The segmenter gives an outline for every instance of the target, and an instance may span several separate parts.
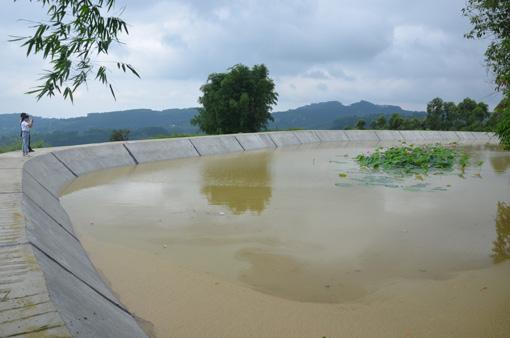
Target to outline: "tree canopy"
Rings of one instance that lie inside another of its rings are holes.
[[[495,81],[496,89],[502,92],[505,97],[498,107],[496,112],[498,119],[495,123],[495,131],[500,138],[502,144],[510,149],[510,107],[508,103],[510,99],[510,1],[506,0],[469,0],[466,7],[463,10],[464,15],[468,17],[473,27],[465,36],[468,38],[475,38],[480,39],[487,38],[491,40],[489,45],[485,53],[486,63],[488,67],[495,76]]]
[[[392,114],[388,120],[384,115],[380,115],[372,120],[370,127],[377,130],[389,129],[390,130],[447,130],[470,131],[484,131],[493,130],[495,126],[495,122],[498,118],[498,109],[491,115],[487,104],[467,98],[457,104],[453,102],[447,102],[440,98],[435,98],[427,104],[427,116],[423,119],[419,119],[415,117],[404,117],[397,113]],[[357,129],[366,124],[365,120],[359,120],[355,127]],[[500,110],[507,106],[501,105]]]
[[[115,98],[114,89],[108,79],[107,73],[108,67],[97,60],[98,56],[107,55],[112,43],[119,43],[119,35],[123,33],[129,34],[126,22],[116,16],[107,16],[114,8],[115,0],[30,0],[42,4],[47,10],[47,21],[37,22],[32,28],[34,33],[29,36],[20,36],[14,37],[10,40],[23,42],[21,46],[26,48],[27,56],[38,54],[49,61],[51,69],[45,71],[44,75],[39,79],[42,83],[27,93],[36,95],[37,99],[47,96],[53,96],[57,93],[62,94],[64,98],[73,101],[73,95],[80,86],[86,83],[88,78],[92,76],[108,87]],[[139,77],[138,73],[131,65],[116,61],[116,67],[124,72],[129,71]]]
[[[215,134],[245,132],[257,132],[267,127],[268,121],[273,120],[271,114],[272,106],[276,104],[278,95],[275,91],[274,81],[269,76],[269,71],[265,65],[256,65],[250,68],[242,64],[238,64],[229,69],[227,73],[216,73],[210,74],[206,83],[200,88],[203,94],[198,100],[203,106],[191,121],[192,125],[197,125],[200,129],[208,134]]]

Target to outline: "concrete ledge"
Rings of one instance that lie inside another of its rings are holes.
[[[403,136],[399,131],[395,130],[376,130],[375,132],[380,141],[403,141],[405,140]]]
[[[41,268],[44,272],[50,297],[53,303],[58,310],[64,321],[69,331],[73,337],[131,338],[140,337],[147,338],[146,334],[142,331],[132,316],[109,301],[107,300],[67,271],[63,269],[48,256],[38,249],[34,249],[34,253]]]
[[[126,146],[134,157],[139,163],[144,163],[167,160],[171,160],[180,158],[195,157],[200,156],[189,139],[173,139],[171,140],[158,140],[148,141],[128,142]]]
[[[77,177],[57,159],[53,153],[50,153],[33,158],[25,163],[24,170],[33,177],[37,177],[39,182],[54,195],[58,197],[62,187]]]
[[[221,154],[235,152],[240,152],[244,150],[238,140],[232,135],[222,135],[218,136],[210,136],[191,138],[189,139],[199,154],[200,156]]]
[[[36,284],[38,292],[34,297],[48,297],[47,305],[35,307],[33,311],[44,314],[25,323],[22,318],[8,326],[0,324],[2,334],[18,335],[23,333],[23,327],[31,327],[51,336],[100,337],[146,337],[134,318],[119,302],[94,268],[85,251],[76,237],[69,217],[60,204],[59,194],[63,187],[77,177],[94,171],[157,161],[218,154],[301,145],[306,144],[308,148],[322,142],[341,142],[345,144],[374,145],[381,141],[407,141],[436,142],[445,141],[488,142],[497,140],[493,134],[464,132],[323,130],[319,131],[297,131],[213,136],[182,139],[143,141],[85,146],[78,146],[33,158],[24,165],[21,175],[15,176],[15,184],[4,184],[3,190],[19,188],[20,179],[22,192],[10,192],[20,198],[9,197],[7,201],[14,201],[8,212],[22,208],[25,219],[24,226],[0,225],[0,230],[13,237],[8,243],[17,247],[0,248],[0,255],[9,255],[12,250],[28,253],[23,258],[28,267],[33,265],[26,278],[11,287],[32,290]],[[10,313],[11,300],[0,303],[0,313]],[[11,167],[20,168],[19,162],[7,161],[0,166]],[[40,281],[43,273],[46,286]],[[43,323],[49,323],[50,327],[43,327]]]
[[[268,134],[276,145],[278,147],[280,147],[298,145],[302,144],[301,142],[293,132],[273,132]]]
[[[272,140],[268,134],[255,133],[253,134],[236,134],[235,137],[241,145],[245,151],[262,149],[271,148],[276,148],[276,144]]]
[[[294,135],[297,137],[301,144],[316,143],[322,142],[321,141],[314,131],[302,130],[304,131],[294,131]]]
[[[350,141],[380,141],[380,140],[374,130],[346,130],[345,132]]]
[[[315,131],[316,135],[317,135],[321,142],[342,142],[349,141],[349,139],[345,131],[341,130],[317,130],[319,131]]]
[[[124,166],[135,165],[136,163],[123,144],[119,143],[114,143],[110,144],[105,144],[83,147],[72,148],[55,152],[54,153],[56,157],[78,176],[94,171]]]

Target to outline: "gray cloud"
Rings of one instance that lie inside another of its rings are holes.
[[[105,90],[95,82],[80,90],[76,104],[71,105],[59,99],[36,101],[22,93],[33,85],[45,63],[35,58],[26,59],[21,48],[6,42],[9,34],[22,34],[27,31],[26,24],[15,20],[20,17],[36,20],[41,16],[40,6],[26,1],[3,1],[0,5],[0,55],[3,61],[0,67],[0,112],[24,110],[51,116],[73,116],[88,112],[139,107],[159,108],[196,106],[199,88],[210,73],[223,71],[237,63],[254,64],[265,62],[275,80],[280,101],[277,109],[285,109],[322,100],[338,100],[349,103],[363,99],[385,104],[399,104],[411,109],[424,109],[428,101],[437,95],[449,100],[459,100],[467,96],[488,101],[492,106],[498,101],[483,64],[485,42],[465,40],[463,36],[470,26],[459,10],[466,4],[464,0],[441,1],[369,0],[362,1],[348,0],[248,0],[188,1],[118,0],[116,12],[122,11],[130,26],[130,35],[122,37],[125,45],[115,47],[104,63],[119,58],[135,65],[142,75],[142,81],[113,71],[111,77],[117,89],[118,101],[113,101]]]

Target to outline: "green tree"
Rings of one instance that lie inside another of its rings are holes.
[[[465,98],[464,100],[457,105],[458,117],[457,125],[458,123],[462,127],[457,130],[463,129],[473,131],[481,131],[485,129],[485,125],[490,116],[489,110],[487,104],[480,102],[479,103],[469,98]]]
[[[107,55],[112,43],[119,43],[119,35],[124,32],[128,34],[127,24],[117,16],[107,16],[114,8],[115,0],[32,0],[47,8],[47,20],[33,25],[33,35],[13,37],[10,41],[19,41],[23,42],[21,46],[26,48],[26,55],[37,54],[48,60],[51,67],[40,79],[42,83],[26,93],[36,95],[37,99],[47,96],[51,97],[57,93],[73,101],[73,95],[80,86],[86,83],[88,78],[93,77],[108,86],[115,99],[115,92],[107,76],[108,67],[95,61],[98,56]],[[116,61],[116,67],[124,72],[129,71],[139,77],[138,73],[131,65]]]
[[[366,121],[362,119],[361,119],[356,122],[355,129],[361,130],[365,130],[366,126]]]
[[[497,121],[489,120],[492,125],[495,125],[494,130],[498,135],[502,144],[506,147],[510,149],[510,109],[508,104],[510,97],[510,1],[506,0],[469,0],[466,7],[463,10],[463,14],[469,18],[473,28],[465,36],[472,39],[490,39],[490,43],[485,53],[485,60],[488,67],[495,76],[495,80],[496,89],[504,94],[504,98],[499,105],[499,111],[496,116],[500,118]]]
[[[497,89],[505,93],[509,90],[510,81],[510,1],[506,0],[469,0],[466,7],[463,10],[463,14],[469,18],[473,28],[465,36],[471,39],[478,39],[489,38],[491,41],[485,53],[485,60],[489,69],[495,74],[495,82]]]
[[[110,141],[127,141],[129,138],[130,130],[126,129],[117,129],[113,130],[110,137]]]
[[[495,114],[499,115],[498,121],[495,127],[495,131],[498,135],[500,139],[501,143],[506,149],[510,150],[510,96],[507,96],[501,101],[495,109]]]
[[[198,100],[203,106],[191,121],[192,125],[197,125],[200,129],[208,134],[216,134],[246,132],[256,132],[266,128],[268,122],[273,120],[271,114],[272,106],[276,104],[278,95],[275,91],[274,81],[269,76],[269,71],[265,65],[256,65],[251,68],[238,64],[229,69],[227,73],[214,73],[209,75],[207,82],[201,88],[203,94]]]
[[[427,115],[425,119],[425,128],[432,130],[441,130],[444,120],[444,101],[440,98],[435,98],[427,104]]]
[[[404,122],[404,119],[397,113],[395,113],[391,115],[391,116],[388,123],[388,128],[392,130],[400,130]]]
[[[401,127],[401,130],[418,130],[423,129],[423,121],[417,118],[405,118]]]
[[[384,115],[380,115],[378,118],[371,123],[371,128],[373,129],[380,130],[387,129],[387,121],[385,116]]]

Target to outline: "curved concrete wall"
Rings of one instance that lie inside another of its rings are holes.
[[[318,130],[213,136],[106,144],[74,147],[35,157],[25,164],[22,171],[22,208],[25,219],[27,241],[31,246],[38,264],[44,275],[49,296],[64,323],[69,335],[79,337],[147,337],[130,312],[123,306],[98,274],[79,241],[68,216],[59,201],[59,194],[63,187],[79,176],[98,170],[164,160],[248,151],[266,148],[270,149],[301,144],[327,142],[376,142],[380,141],[437,142],[497,142],[493,135],[486,133],[418,131],[346,131]]]

